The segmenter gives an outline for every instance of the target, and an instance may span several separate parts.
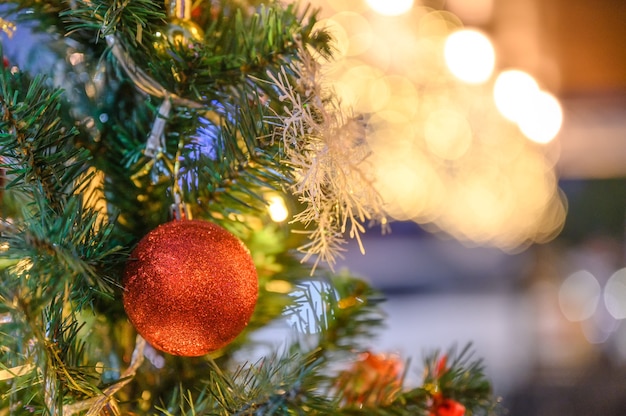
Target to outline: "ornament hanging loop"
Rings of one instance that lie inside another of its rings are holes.
[[[170,205],[170,216],[172,220],[191,220],[192,216],[191,211],[188,204],[182,201],[180,193],[175,191],[173,197],[174,195],[174,203]]]
[[[165,5],[167,13],[170,18],[178,19],[187,21],[191,20],[192,4],[192,0],[165,0]]]
[[[165,150],[165,132],[166,122],[171,112],[171,103],[169,95],[165,94],[164,100],[159,107],[157,116],[155,120],[146,144],[146,147],[144,153],[146,156],[154,158]]]
[[[172,194],[174,201],[170,208],[170,214],[172,219],[177,220],[191,220],[192,218],[191,211],[188,204],[184,202],[183,191],[180,184],[180,171],[181,167],[180,162],[184,145],[184,140],[180,139],[178,145],[178,149],[176,153],[173,174]]]

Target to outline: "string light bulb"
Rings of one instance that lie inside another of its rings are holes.
[[[271,195],[268,199],[268,210],[271,220],[278,223],[285,221],[288,217],[289,213],[284,200],[280,195],[274,194],[276,195]]]

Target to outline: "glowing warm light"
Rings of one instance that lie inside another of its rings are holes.
[[[525,72],[520,70],[507,70],[500,73],[497,77],[494,86],[493,94],[496,106],[502,115],[510,121],[517,122],[528,109],[532,106],[537,93],[539,92],[539,86],[533,77]]]
[[[452,31],[462,29],[464,24],[455,14],[441,10],[432,10],[426,12],[426,14],[420,18],[418,32],[420,37],[429,37],[434,40],[439,44],[443,36],[444,40]],[[436,52],[438,56],[440,51]],[[440,45],[437,46],[438,49]]]
[[[354,99],[352,106],[355,111],[365,113],[378,113],[391,100],[391,94],[388,83],[385,78],[371,66],[364,65],[359,66],[347,71],[342,77],[343,88],[342,94],[346,94]],[[345,88],[349,89],[346,92]]]
[[[347,42],[345,52],[346,56],[356,56],[364,53],[370,48],[373,42],[374,36],[371,25],[367,19],[358,13],[345,11],[334,15],[330,20],[341,27],[346,36],[345,41]]]
[[[604,299],[607,310],[615,319],[626,319],[626,267],[615,272],[609,279],[606,284],[604,291]]]
[[[291,282],[283,280],[270,280],[265,284],[265,289],[271,292],[287,294],[290,293],[293,288],[293,286]]]
[[[0,270],[2,270],[6,268],[14,265],[20,261],[17,259],[6,258],[4,255],[3,258],[0,258]],[[1,243],[0,244],[0,253],[8,251],[10,248],[10,246],[8,242],[3,242]],[[2,315],[0,315],[0,323],[2,323]]]
[[[284,200],[281,196],[277,195],[273,195],[268,198],[268,211],[271,219],[275,222],[281,222],[287,219],[289,213]]]
[[[599,283],[593,274],[586,270],[582,270],[574,273],[567,277],[560,287],[558,295],[560,305],[562,312],[567,319],[573,322],[582,321],[591,317],[595,312],[597,308],[601,294],[601,288]]]
[[[339,77],[339,82],[336,88],[336,92],[341,101],[352,107],[355,111],[367,113],[379,111],[391,97],[387,86],[382,77],[382,73],[374,67],[364,64],[355,64]]]
[[[525,112],[521,114],[518,120],[518,124],[523,134],[531,140],[535,142],[544,144],[553,140],[558,133],[561,127],[563,119],[563,115],[561,106],[558,100],[551,94],[544,91],[539,91],[533,98],[532,106]]]
[[[376,185],[390,219],[417,222],[429,231],[440,232],[462,241],[516,251],[532,243],[549,241],[556,237],[564,224],[567,209],[564,197],[559,193],[553,158],[546,158],[543,146],[530,145],[525,135],[547,138],[531,132],[539,129],[529,121],[539,120],[532,109],[541,90],[533,77],[521,71],[503,71],[492,86],[495,51],[489,39],[479,31],[463,29],[463,21],[452,12],[415,7],[411,12],[411,19],[386,19],[371,13],[356,15],[350,7],[343,7],[324,24],[337,34],[341,59],[334,63],[328,73],[340,102],[358,114],[367,114],[367,143],[372,152],[372,173],[376,175]],[[461,11],[462,2],[477,18],[489,15],[493,0],[450,0],[449,6]],[[399,4],[392,1],[378,0],[382,9]],[[460,82],[450,82],[453,76],[472,85],[470,89]]]
[[[30,274],[28,273],[33,266],[33,261],[29,258],[24,258],[20,260],[12,267],[14,267],[13,271],[18,275],[23,275],[21,276],[27,279],[30,277]]]
[[[405,115],[408,123],[413,124],[410,119],[416,115],[418,111],[420,102],[416,88],[410,80],[405,77],[395,75],[385,76],[386,84],[389,90],[389,94],[393,99],[388,99],[384,106],[384,110],[399,112]]]
[[[72,65],[77,65],[83,63],[84,61],[84,54],[82,53],[76,52],[71,54],[70,55],[68,59],[69,61]]]
[[[377,180],[381,196],[387,205],[386,209],[390,216],[401,221],[413,220],[421,223],[432,220],[441,210],[440,206],[443,196],[443,188],[436,172],[425,158],[416,153],[412,153],[406,149],[398,149],[377,160]]]
[[[376,12],[382,15],[389,16],[395,16],[403,14],[409,11],[413,6],[415,0],[367,0],[367,4]]]
[[[446,63],[453,75],[465,82],[472,83],[481,83],[486,81],[491,75],[493,71],[495,63],[495,52],[490,40],[485,35],[478,31],[467,29],[457,31],[449,35],[445,43],[444,52]]]
[[[539,89],[537,82],[531,75],[519,70],[509,70],[501,72],[495,81],[493,93],[495,104],[502,115],[509,120],[517,123],[523,134],[529,139],[538,143],[548,143],[556,137],[562,125],[563,117],[561,105],[553,95]]]
[[[360,13],[362,13],[366,11],[368,7],[363,1],[359,0],[329,0],[325,3],[329,6],[329,8],[337,12],[346,11],[350,11]]]
[[[460,17],[465,22],[468,24],[484,24],[490,21],[493,12],[494,4],[494,0],[447,0],[447,8]]]
[[[466,118],[458,112],[446,109],[430,113],[424,126],[424,137],[428,149],[434,154],[442,159],[453,160],[457,159],[464,155],[470,147],[472,138],[472,133],[471,128]]]

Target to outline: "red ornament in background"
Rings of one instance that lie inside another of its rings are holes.
[[[403,365],[396,355],[375,354],[368,351],[359,355],[358,359],[350,368],[339,375],[336,386],[341,391],[346,404],[352,406],[364,406],[373,407],[391,403],[401,388],[401,376]]]
[[[201,16],[203,12],[202,7],[201,9],[200,5],[196,5],[196,7],[192,7],[191,12],[191,17],[194,19],[199,19]]]
[[[465,416],[465,407],[460,403],[454,400],[448,399],[440,399],[438,403],[430,410],[429,416]]]
[[[429,416],[464,416],[466,410],[464,405],[452,399],[445,398],[439,389],[437,387],[432,395],[432,404],[430,408]],[[442,375],[448,371],[447,362],[447,356],[443,355],[438,361],[433,373],[434,377],[438,380]]]
[[[200,356],[221,348],[232,342],[247,325],[256,305],[258,293],[258,280],[255,266],[248,250],[240,240],[223,228],[210,222],[198,220],[179,220],[164,224],[151,231],[139,242],[126,266],[124,277],[124,306],[130,320],[140,335],[155,348],[167,353],[184,356]]]
[[[441,375],[448,371],[447,364],[447,357],[448,356],[444,355],[438,360],[434,375],[436,379],[437,378],[441,377]]]

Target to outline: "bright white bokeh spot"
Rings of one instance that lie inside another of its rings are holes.
[[[560,287],[558,295],[560,308],[565,317],[572,322],[577,322],[585,320],[591,317],[595,312],[598,305],[601,294],[601,288],[599,283],[593,274],[586,270],[582,270],[574,273],[567,277]]]
[[[626,267],[615,272],[609,279],[606,284],[604,291],[604,299],[607,310],[615,319],[626,319]]]
[[[268,199],[268,209],[270,217],[274,222],[281,222],[287,219],[289,213],[284,200],[280,195],[271,195]]]
[[[493,71],[495,64],[495,52],[492,44],[488,37],[479,31],[468,29],[457,31],[449,35],[445,43],[444,52],[446,63],[452,74],[461,80],[470,83],[482,83],[489,79]]]
[[[539,91],[533,98],[532,105],[524,112],[519,117],[517,122],[520,129],[527,138],[537,143],[543,144],[548,143],[554,139],[560,130],[563,120],[563,114],[561,106],[558,100],[550,93],[543,91]]]
[[[367,0],[367,4],[376,12],[382,15],[389,16],[395,16],[403,14],[409,11],[413,6],[415,0]]]
[[[525,72],[520,70],[507,70],[500,73],[496,79],[493,93],[496,106],[502,115],[510,121],[517,122],[532,105],[536,95],[539,91],[539,87],[536,81],[532,76]]]

